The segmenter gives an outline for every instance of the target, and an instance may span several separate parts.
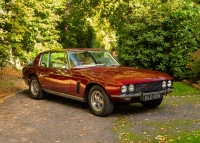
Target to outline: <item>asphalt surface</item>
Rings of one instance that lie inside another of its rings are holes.
[[[117,134],[113,131],[120,116],[121,117],[125,118],[129,121],[137,124],[131,130],[142,133],[145,128],[146,127],[139,123],[146,121],[161,121],[165,120],[169,123],[176,119],[191,119],[196,121],[192,127],[190,128],[195,130],[200,128],[200,97],[176,98],[170,97],[165,98],[160,107],[152,110],[146,109],[141,104],[136,104],[129,106],[120,106],[119,108],[115,108],[113,113],[107,117],[98,117],[91,114],[88,104],[52,95],[49,95],[45,100],[34,100],[29,97],[29,94],[26,90],[24,93],[20,93],[11,98],[0,105],[0,143],[48,143],[99,143],[116,143],[121,141]],[[149,130],[154,131],[153,127]]]

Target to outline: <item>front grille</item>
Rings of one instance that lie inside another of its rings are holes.
[[[150,92],[162,90],[162,82],[153,82],[151,83],[136,84],[135,86],[135,92]]]

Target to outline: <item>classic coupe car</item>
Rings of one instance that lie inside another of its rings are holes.
[[[31,62],[22,69],[23,73],[23,78],[28,86],[33,99],[40,99],[44,97],[44,93],[49,93],[69,98],[88,103],[93,114],[99,116],[107,116],[112,113],[115,103],[132,103],[139,102],[145,107],[150,108],[154,108],[160,105],[163,99],[163,96],[166,95],[172,91],[173,79],[168,75],[161,72],[143,69],[121,66],[115,58],[106,50],[89,48],[82,48],[80,49],[67,49],[51,50],[42,52]]]

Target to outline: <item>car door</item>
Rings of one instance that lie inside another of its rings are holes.
[[[60,93],[69,94],[70,87],[71,81],[71,72],[70,72],[68,60],[66,52],[51,52],[49,56],[49,74],[47,78],[46,79],[51,85],[51,89],[49,90]]]
[[[48,52],[44,53],[43,53],[41,58],[39,68],[39,72],[38,76],[40,83],[42,87],[42,89],[47,90],[53,89],[52,88],[52,87],[48,80],[50,70],[51,70],[49,67],[49,57],[50,53]]]
[[[81,82],[84,80],[85,80],[81,75],[80,73],[81,69],[81,67],[78,67],[83,64],[83,57],[81,56],[82,52],[83,51],[69,51],[68,53],[68,57],[70,62],[69,63],[71,73],[70,82],[70,87],[69,94],[72,95],[77,96],[75,97],[80,99],[83,98],[85,85]]]

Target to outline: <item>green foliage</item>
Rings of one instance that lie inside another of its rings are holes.
[[[106,49],[110,51],[117,48],[119,58],[124,65],[147,68],[163,71],[178,79],[189,77],[191,67],[186,66],[191,53],[195,52],[199,48],[200,38],[200,8],[198,4],[199,0],[193,0],[194,2],[187,0],[128,0],[100,0],[96,1],[92,0],[72,0],[68,1],[64,0],[4,0],[0,2],[0,64],[14,56],[14,58],[19,57],[21,61],[26,61],[31,59],[39,52],[48,49],[56,48],[81,47],[97,47]]]
[[[74,0],[67,6],[68,8],[70,4],[70,8],[67,9],[67,13],[65,17],[64,18],[61,28],[64,29],[65,27],[65,32],[61,33],[62,40],[61,41],[63,47],[96,47],[101,48],[110,49],[116,46],[117,41],[116,39],[115,30],[111,29],[110,23],[107,18],[112,9],[111,10],[113,2],[105,0],[96,1],[92,0]]]
[[[120,3],[118,9],[116,9],[116,13],[119,14],[118,16],[114,15],[110,17],[111,21],[115,20],[116,24],[114,22],[113,25],[118,28],[119,41],[119,45],[117,48],[121,62],[126,65],[130,66],[146,68],[163,71],[171,75],[175,78],[180,79],[188,77],[188,70],[186,67],[187,62],[190,56],[190,54],[197,50],[200,46],[199,44],[200,40],[199,36],[200,34],[200,18],[199,7],[195,6],[192,2],[186,2],[182,0],[165,2],[163,3],[158,0],[153,0],[149,1],[145,0],[133,0],[135,1],[124,2]],[[125,11],[122,13],[120,12]]]
[[[200,4],[200,0],[192,0],[192,1],[197,3]]]
[[[94,31],[94,35],[92,41],[92,46],[94,47],[98,47],[110,50],[117,46],[117,40],[116,31],[113,27],[112,29],[110,22],[108,18],[109,16],[112,12],[115,2],[113,1],[106,0],[103,0],[99,1],[93,5],[95,3],[92,1],[89,2],[94,6],[91,8],[92,14],[92,16],[88,16],[87,19],[88,22],[91,27],[93,27]]]
[[[49,49],[61,47],[61,45],[57,42],[59,38],[59,31],[57,30],[57,26],[61,19],[60,13],[56,13],[61,10],[65,8],[62,1],[52,0],[42,0],[44,1],[36,0],[28,0],[24,1],[20,0],[11,0],[6,3],[7,17],[6,26],[3,28],[8,31],[7,40],[8,38],[9,47],[11,50],[13,55],[20,58],[25,60],[30,58],[40,51],[47,49]]]
[[[0,1],[0,67],[3,67],[4,66],[8,56],[7,47],[7,38],[6,40],[7,31],[4,30],[5,22],[6,22],[5,19],[6,14],[5,10],[5,6],[3,2],[4,1]]]
[[[87,12],[87,4],[82,2],[82,0],[78,0],[74,1],[71,1],[71,3],[67,3],[66,15],[63,16],[63,20],[61,24],[60,23],[60,28],[62,32],[60,33],[61,35],[61,43],[64,48],[71,47],[91,47],[90,41],[92,32],[92,28],[87,24],[86,16]]]
[[[192,54],[190,58],[187,66],[190,70],[189,71],[189,78],[190,78],[192,82],[196,82],[196,83],[200,84],[200,49],[197,51],[193,54]]]

